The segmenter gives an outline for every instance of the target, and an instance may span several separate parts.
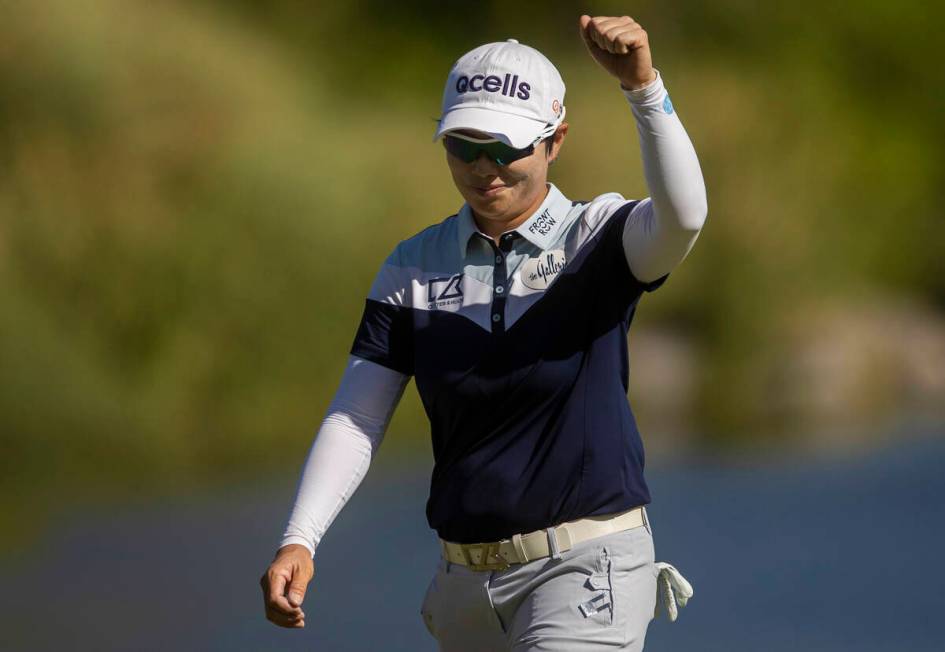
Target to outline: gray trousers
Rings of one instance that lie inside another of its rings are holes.
[[[556,559],[546,558],[512,566],[505,571],[473,571],[464,566],[441,559],[425,594],[421,608],[421,616],[442,652],[542,651],[555,652],[587,652],[603,650],[642,651],[648,623],[653,617],[657,592],[653,537],[648,525],[582,542]]]

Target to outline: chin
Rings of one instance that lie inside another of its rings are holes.
[[[504,217],[508,212],[509,207],[507,202],[499,201],[479,201],[470,205],[477,214],[483,217],[494,218],[498,219]]]

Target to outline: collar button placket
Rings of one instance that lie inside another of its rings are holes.
[[[511,250],[514,237],[514,233],[507,233],[500,237],[498,248],[492,242],[495,264],[493,270],[493,297],[491,309],[492,332],[497,335],[505,332],[505,311],[507,275],[506,264],[507,255]]]

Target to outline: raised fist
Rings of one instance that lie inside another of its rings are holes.
[[[616,17],[592,17],[583,14],[579,20],[581,35],[592,57],[609,73],[618,79],[625,89],[639,89],[657,78],[653,67],[647,34],[640,25],[628,16]]]

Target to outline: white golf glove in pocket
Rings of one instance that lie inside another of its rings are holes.
[[[693,595],[693,589],[691,585],[678,571],[673,565],[663,562],[655,562],[658,570],[657,583],[657,596],[656,607],[654,611],[654,619],[658,616],[661,605],[665,611],[669,620],[674,623],[678,616],[678,607],[684,607]]]

